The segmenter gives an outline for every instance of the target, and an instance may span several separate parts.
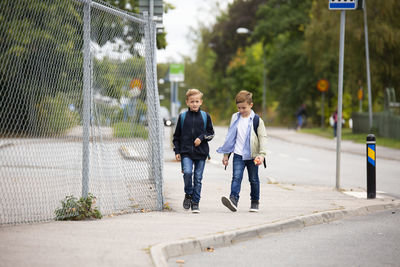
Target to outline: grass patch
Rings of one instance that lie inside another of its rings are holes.
[[[139,124],[132,123],[128,122],[120,122],[113,124],[113,132],[115,137],[120,138],[130,138],[135,137],[147,139],[148,137],[148,130],[146,126]]]
[[[352,133],[352,130],[348,128],[342,128],[342,140],[350,140],[359,143],[365,144],[366,140],[367,134],[356,134]],[[317,135],[323,137],[332,139],[333,137],[333,129],[331,128],[305,128],[300,130],[302,131],[300,132]],[[386,147],[391,148],[400,149],[400,140],[395,139],[376,136],[376,141],[377,145]]]

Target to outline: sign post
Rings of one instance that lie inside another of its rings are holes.
[[[345,27],[346,10],[354,10],[361,7],[362,9],[362,3],[360,6],[358,5],[361,0],[349,0],[345,1],[337,0],[329,0],[329,10],[341,10],[340,23],[340,34],[339,57],[338,94],[338,104],[337,111],[338,109],[337,120],[337,132],[336,165],[336,189],[339,190],[340,188],[340,160],[341,142],[342,122],[341,124],[342,116],[342,109],[343,87],[343,77],[344,55]]]
[[[155,21],[160,24],[162,24],[163,12],[163,1],[161,0],[139,0],[139,11],[142,15],[143,12],[148,12],[149,16]]]
[[[178,122],[177,121],[179,112],[178,111],[179,107],[178,94],[178,83],[184,81],[184,64],[170,64],[169,69],[169,80],[171,85],[170,89],[171,93],[171,116],[173,120],[174,123]]]

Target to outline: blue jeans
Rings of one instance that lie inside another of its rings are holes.
[[[300,129],[302,127],[303,123],[303,116],[299,115],[298,117],[297,115],[297,125]]]
[[[258,166],[254,164],[253,160],[243,160],[241,155],[234,154],[233,161],[233,175],[231,185],[231,192],[230,196],[236,198],[234,199],[239,200],[239,195],[241,187],[241,184],[245,167],[247,167],[248,174],[251,190],[250,196],[252,200],[259,200],[260,190],[260,185],[258,173]]]
[[[205,160],[196,159],[194,160],[188,157],[183,157],[181,160],[181,164],[183,172],[184,186],[184,190],[186,194],[192,195],[192,201],[195,203],[199,203],[200,199],[201,190],[202,184],[203,171],[205,166]],[[193,164],[194,166],[194,176],[193,173]],[[193,175],[193,180],[192,178]]]

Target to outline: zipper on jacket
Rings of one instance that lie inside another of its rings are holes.
[[[192,120],[192,153],[194,153],[194,139],[193,141],[194,135],[194,128],[195,122],[194,124],[195,117],[195,113],[193,113]]]

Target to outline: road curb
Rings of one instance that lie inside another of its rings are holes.
[[[365,215],[375,212],[397,208],[400,208],[400,201],[393,202],[395,203],[371,205],[349,210],[337,210],[327,211],[299,217],[291,219],[242,228],[196,238],[190,238],[182,240],[170,242],[166,242],[155,245],[150,248],[150,252],[153,263],[155,267],[168,267],[168,258],[203,252],[210,248],[214,248],[228,246],[240,242],[255,238],[260,238],[269,234],[289,231],[299,229],[306,227],[330,222],[343,219],[349,217]]]

